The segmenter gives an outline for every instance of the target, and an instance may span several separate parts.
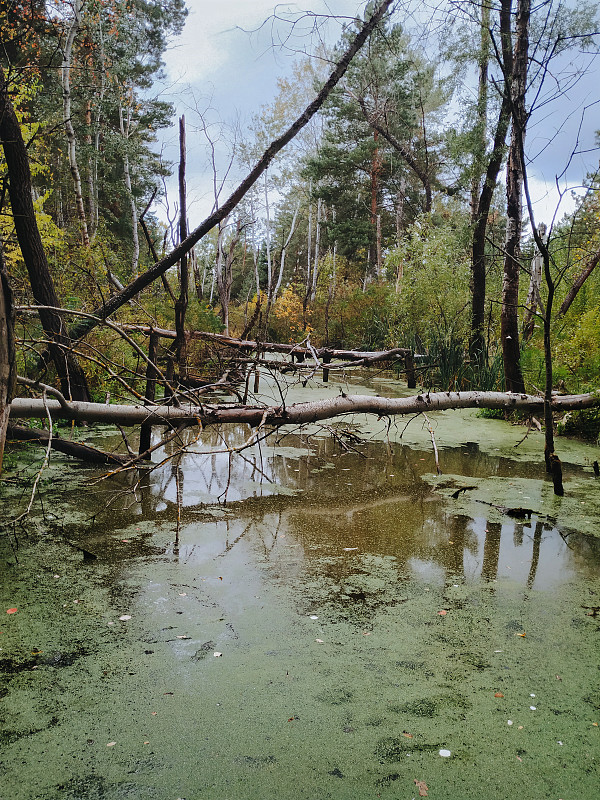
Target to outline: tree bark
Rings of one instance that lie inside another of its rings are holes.
[[[240,219],[238,218],[235,231],[231,236],[226,253],[224,246],[224,236],[227,220],[225,220],[220,224],[217,242],[216,277],[217,285],[217,289],[221,306],[221,315],[224,328],[226,335],[228,335],[229,327],[229,310],[231,295],[231,288],[233,281],[233,266],[235,259],[236,251],[241,235],[242,228]]]
[[[518,317],[520,265],[520,244],[522,229],[522,214],[523,168],[521,158],[521,149],[524,143],[527,121],[525,101],[528,64],[530,0],[519,0],[517,8],[515,49],[510,78],[510,87],[512,122],[511,139],[507,167],[507,224],[502,295],[501,330],[505,383],[507,390],[523,393],[525,387],[520,364],[519,329]]]
[[[476,117],[474,132],[473,172],[471,184],[471,204],[472,220],[474,224],[477,222],[479,201],[481,189],[481,183],[485,170],[484,164],[485,160],[487,139],[488,97],[490,41],[489,27],[490,29],[491,8],[488,2],[484,1],[481,6],[479,65],[478,91]]]
[[[126,190],[130,205],[132,236],[132,248],[131,273],[133,278],[137,277],[138,270],[140,249],[138,227],[138,214],[134,194],[133,196],[129,156],[126,149],[123,158],[123,176]],[[125,148],[128,147],[128,141],[131,134],[131,114],[132,90],[130,90],[126,112],[124,112],[122,105],[119,105],[119,121],[121,134],[123,138]]]
[[[276,301],[282,282],[285,266],[285,262],[287,250],[295,231],[297,219],[300,208],[300,203],[298,203],[295,209],[289,233],[282,248],[280,259],[280,266],[277,281],[273,291],[272,297],[270,297],[271,304]]]
[[[159,375],[154,365],[157,361],[159,341],[159,336],[153,332],[150,336],[148,350],[148,354],[149,362],[146,369],[146,378],[145,399],[150,403],[154,403],[156,392],[156,385]],[[140,429],[139,454],[143,454],[150,448],[151,440],[152,427],[150,423],[143,423]]]
[[[326,355],[344,360],[361,362],[365,361],[372,362],[391,360],[405,357],[412,352],[406,348],[395,348],[385,351],[363,351],[336,349],[326,347],[309,349],[296,344],[292,344],[272,342],[259,342],[254,340],[238,339],[227,335],[201,331],[191,331],[187,333],[191,339],[201,339],[250,352],[255,351],[280,353],[308,358],[315,354],[319,357]],[[121,330],[134,333],[142,333],[148,335],[154,333],[163,338],[175,339],[176,331],[146,325],[132,324],[124,324],[119,326]]]
[[[319,268],[319,260],[320,240],[322,205],[322,198],[319,196],[317,203],[317,210],[315,230],[315,243],[314,256],[310,297],[311,303],[314,303],[316,296]]]
[[[369,266],[371,271],[379,277],[378,270],[379,266],[377,258],[377,225],[378,209],[380,177],[382,167],[379,150],[379,133],[377,129],[373,129],[373,150],[371,162],[370,189],[370,206],[371,240],[369,250]]]
[[[11,289],[8,279],[3,256],[2,242],[0,239],[0,475],[2,470],[4,447],[11,402],[14,392],[16,375],[15,362],[14,321],[14,314]]]
[[[531,264],[531,271],[529,288],[525,306],[526,306],[523,328],[523,338],[526,342],[532,335],[534,330],[534,319],[538,305],[541,301],[541,280],[542,276],[543,256],[537,248],[535,249]],[[538,233],[542,241],[546,234],[546,227],[544,223],[541,223],[538,228]]]
[[[73,19],[67,33],[61,68],[61,75],[63,98],[63,120],[67,137],[69,165],[73,181],[77,214],[80,222],[83,244],[89,248],[90,241],[84,205],[80,173],[77,161],[76,150],[76,137],[71,118],[71,87],[70,78],[73,44],[81,23],[81,13],[82,5],[81,0],[74,0],[73,7]]]
[[[3,146],[9,179],[9,194],[16,233],[36,303],[42,306],[60,307],[37,224],[32,196],[31,174],[25,145],[22,136],[20,126],[9,98],[7,82],[0,67],[0,140]],[[40,319],[45,333],[52,343],[49,348],[59,376],[63,394],[76,400],[89,401],[89,394],[84,374],[76,359],[69,351],[71,342],[61,317],[56,311],[47,308],[39,310]]]
[[[175,327],[177,335],[175,342],[175,356],[178,366],[180,376],[185,375],[187,367],[187,351],[185,329],[185,320],[189,299],[189,264],[188,253],[183,253],[179,266],[180,292],[175,304]],[[184,241],[187,237],[187,204],[185,175],[186,171],[186,143],[185,118],[183,115],[179,121],[179,142],[180,150],[179,173],[179,240]]]
[[[369,395],[340,395],[333,398],[284,406],[218,406],[214,405],[180,406],[107,405],[98,403],[70,402],[70,412],[59,401],[23,398],[13,398],[10,411],[10,419],[27,418],[45,418],[49,409],[53,418],[70,418],[74,415],[82,421],[116,423],[126,425],[136,425],[149,422],[157,426],[172,424],[203,425],[238,423],[275,426],[309,424],[347,414],[375,414],[379,416],[392,416],[466,408],[479,408],[517,410],[539,414],[544,408],[544,397],[500,392],[485,392],[471,391],[427,393],[405,398],[387,398]],[[597,392],[583,395],[553,396],[551,404],[552,411],[578,410],[600,406],[600,396]]]
[[[121,465],[131,460],[130,456],[124,456],[106,453],[82,443],[64,439],[55,434],[52,438],[51,447],[59,452],[75,457],[87,462],[101,464],[112,464]],[[7,434],[8,439],[20,441],[34,441],[46,446],[50,437],[48,431],[41,429],[34,429],[9,423]]]
[[[412,170],[422,183],[425,195],[424,209],[425,213],[430,213],[432,206],[432,179],[427,169],[420,165],[417,160],[408,147],[397,139],[386,127],[381,124],[372,112],[368,109],[364,98],[356,98],[360,106],[366,120],[376,134],[380,134],[401,156],[409,168]],[[456,189],[442,185],[439,181],[434,181],[437,188],[447,194],[452,195],[456,193]]]
[[[505,80],[504,91],[495,131],[493,144],[477,205],[472,244],[472,301],[470,351],[471,359],[476,363],[482,363],[485,356],[485,335],[486,267],[486,238],[489,213],[503,158],[506,139],[511,116],[511,105],[508,84]],[[500,12],[501,46],[504,61],[512,63],[511,22],[511,0],[502,0]]]

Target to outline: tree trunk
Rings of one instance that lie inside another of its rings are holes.
[[[405,357],[411,351],[406,348],[395,348],[385,351],[364,351],[323,348],[306,348],[297,344],[293,344],[248,340],[241,338],[234,338],[227,335],[201,331],[192,331],[188,333],[190,338],[211,341],[217,344],[249,351],[275,352],[279,353],[300,355],[309,358],[315,354],[320,356],[327,352],[333,357],[351,361],[370,362],[392,360]],[[176,331],[146,325],[132,324],[124,324],[119,327],[124,331],[134,333],[142,333],[148,335],[155,331],[162,338],[176,339]]]
[[[474,134],[473,172],[471,186],[471,202],[472,222],[476,223],[478,216],[478,209],[482,178],[485,172],[484,163],[486,153],[488,102],[488,80],[490,45],[489,31],[490,25],[491,8],[488,2],[484,1],[481,5],[479,68],[477,111]]]
[[[280,260],[280,266],[277,280],[271,300],[271,304],[276,301],[282,282],[285,266],[285,261],[288,247],[295,231],[298,215],[300,208],[300,203],[298,203],[295,209],[289,233],[282,248]]]
[[[422,183],[425,194],[424,209],[425,213],[429,213],[432,208],[432,183],[441,191],[450,196],[456,194],[457,188],[446,186],[429,174],[429,167],[420,165],[416,158],[408,147],[391,134],[389,130],[378,122],[374,114],[370,113],[364,98],[356,98],[360,106],[365,118],[374,131],[384,137],[402,157],[406,163],[419,179]]]
[[[306,287],[303,305],[303,329],[306,330],[306,313],[311,291],[312,249],[312,177],[309,182],[308,218],[307,235],[307,258],[306,281]]]
[[[373,134],[374,146],[371,163],[370,208],[371,236],[371,241],[369,249],[369,266],[371,271],[377,273],[377,226],[378,208],[379,188],[381,169],[381,162],[378,143],[379,139],[379,133],[377,129],[373,129]]]
[[[185,331],[185,320],[189,299],[189,260],[187,252],[181,258],[179,266],[180,292],[175,305],[175,327],[177,335],[175,343],[175,354],[180,376],[186,375],[187,351]],[[179,240],[184,241],[187,237],[187,206],[185,174],[186,170],[186,147],[185,118],[183,115],[179,121],[179,139],[180,151],[179,174]]]
[[[127,150],[123,157],[123,176],[126,190],[130,205],[132,233],[132,249],[131,272],[133,278],[137,277],[140,251],[138,227],[138,214],[135,199],[133,194],[129,158]],[[119,115],[120,129],[126,149],[131,132],[131,93],[130,95],[126,116],[121,105],[119,107]]]
[[[264,186],[265,208],[266,221],[265,230],[266,255],[267,259],[267,291],[268,305],[270,302],[272,297],[273,287],[273,276],[271,252],[271,235],[270,212],[268,193],[268,170],[265,170],[264,177]]]
[[[36,303],[42,306],[61,307],[54,287],[38,227],[33,204],[31,176],[27,153],[18,121],[8,95],[8,88],[3,72],[0,67],[0,140],[3,146],[9,180],[9,194],[16,233]],[[85,376],[75,357],[69,351],[71,343],[61,317],[54,310],[40,309],[39,315],[45,333],[51,341],[49,348],[59,376],[63,394],[76,400],[90,400]]]
[[[507,224],[502,295],[501,329],[505,382],[507,391],[524,392],[525,387],[520,365],[519,330],[518,308],[519,304],[520,248],[522,228],[522,212],[523,170],[520,152],[524,144],[527,120],[525,101],[528,64],[530,0],[519,0],[517,9],[515,50],[510,80],[512,119],[511,141],[507,166]]]
[[[504,392],[471,392],[439,392],[401,398],[388,398],[371,395],[340,395],[321,400],[284,406],[240,406],[189,405],[177,407],[172,405],[150,407],[142,405],[108,405],[100,403],[71,402],[69,410],[64,408],[59,401],[22,398],[13,399],[10,411],[10,419],[27,418],[45,418],[49,409],[53,418],[70,418],[74,415],[82,421],[134,425],[150,422],[157,426],[176,424],[195,425],[199,422],[203,425],[244,423],[252,426],[265,425],[276,427],[313,423],[348,414],[374,414],[378,416],[390,416],[469,408],[520,410],[530,413],[540,413],[544,407],[544,397],[538,396],[508,394]],[[596,392],[584,395],[554,396],[550,408],[558,411],[577,410],[600,406],[600,397]]]
[[[221,308],[221,318],[226,336],[229,335],[229,295],[226,268],[226,257],[225,257],[223,240],[227,222],[227,217],[219,224],[217,240],[217,249],[215,267],[215,272],[216,282]]]
[[[321,221],[322,211],[322,198],[319,196],[317,204],[317,209],[315,233],[315,245],[313,266],[311,287],[310,296],[311,302],[314,303],[316,296],[318,277],[319,254],[320,246]]]
[[[89,98],[86,103],[86,144],[89,150],[87,174],[88,194],[88,212],[89,226],[88,233],[91,241],[93,241],[97,231],[98,219],[96,188],[97,159],[96,154],[92,155],[93,140],[92,133],[92,106],[91,101]]]
[[[130,457],[104,452],[82,443],[62,438],[54,433],[51,443],[51,447],[59,452],[78,458],[89,463],[121,465],[130,461]],[[47,446],[50,436],[48,431],[41,429],[34,429],[9,423],[7,431],[7,438],[19,441],[34,441]]]
[[[532,259],[530,282],[526,303],[526,308],[523,329],[523,339],[527,340],[532,336],[534,328],[534,320],[537,308],[541,297],[540,293],[542,273],[543,257],[537,248]],[[538,227],[538,234],[543,240],[546,233],[546,226],[542,222]]]
[[[600,262],[600,248],[595,252],[588,260],[584,268],[574,280],[572,286],[564,300],[558,312],[559,316],[564,316],[577,295],[579,291],[589,276]]]
[[[14,327],[14,314],[12,300],[12,294],[5,266],[3,254],[2,242],[0,239],[0,475],[2,470],[4,447],[11,402],[14,392],[16,375],[15,362]]]
[[[154,402],[156,393],[156,385],[159,375],[154,365],[157,361],[159,341],[159,336],[155,333],[150,334],[148,349],[148,356],[150,363],[147,364],[146,373],[146,378],[145,399],[150,403]],[[152,427],[151,423],[142,423],[140,430],[139,452],[140,456],[150,448],[151,440]]]
[[[70,76],[72,57],[72,52],[74,41],[81,24],[81,13],[82,5],[81,0],[74,0],[73,9],[73,19],[68,31],[63,54],[63,60],[61,66],[61,75],[63,98],[63,120],[67,137],[69,165],[73,181],[76,205],[83,243],[87,248],[90,244],[86,216],[83,199],[80,171],[77,163],[76,150],[76,137],[71,118],[71,89]]]
[[[511,116],[511,104],[508,81],[505,80],[504,92],[496,126],[493,145],[476,208],[477,213],[473,231],[472,254],[472,311],[471,318],[470,355],[473,363],[483,363],[486,351],[485,340],[486,262],[486,238],[489,213],[503,158],[506,138]],[[502,0],[500,12],[501,46],[504,63],[509,62],[512,66],[511,8],[512,0]]]

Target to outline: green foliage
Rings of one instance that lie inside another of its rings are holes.
[[[442,340],[455,341],[468,337],[470,306],[469,288],[470,272],[467,238],[468,222],[466,218],[456,213],[445,212],[440,215],[439,225],[431,216],[424,215],[415,222],[400,246],[391,251],[386,258],[385,266],[389,279],[396,279],[397,292],[391,302],[392,318],[389,339],[399,346],[411,346],[416,339],[426,346],[431,342]]]
[[[479,409],[477,412],[477,416],[481,418],[492,419],[496,419],[503,420],[506,416],[506,412],[502,409]]]
[[[579,382],[591,385],[595,382],[600,374],[600,305],[585,310],[578,318],[573,319],[569,327],[569,335],[560,337],[555,349],[557,359],[571,375],[576,375]]]
[[[186,327],[192,331],[200,331],[218,333],[223,332],[223,324],[221,319],[213,307],[212,307],[205,301],[200,301],[195,297],[190,299],[186,319]]]
[[[469,375],[469,367],[466,360],[465,346],[463,340],[450,333],[443,337],[430,337],[426,363],[429,367],[424,375],[423,380],[426,387],[432,389],[441,389],[449,391],[459,391],[465,389],[468,383]]]
[[[448,120],[448,103],[458,78],[485,56],[476,17],[445,44],[456,51],[442,69],[413,46],[404,28],[390,21],[383,23],[354,61],[319,117],[271,165],[263,183],[254,187],[235,212],[241,233],[232,251],[230,322],[232,334],[240,334],[255,308],[257,276],[263,299],[260,335],[278,341],[301,341],[310,335],[312,343],[373,351],[406,345],[427,356],[424,386],[446,389],[502,389],[499,313],[504,231],[503,196],[489,216],[486,323],[489,353],[481,365],[469,361],[472,223],[468,197],[472,180],[479,181],[491,139],[485,123],[493,123],[503,76],[490,60],[490,93],[485,110],[463,94],[459,123]],[[71,110],[86,211],[92,234],[91,247],[83,247],[66,146],[60,79],[61,46],[72,17],[72,5],[60,0],[55,5],[10,3],[10,24],[0,59],[19,65],[20,85],[11,84],[11,94],[29,146],[38,223],[59,298],[71,310],[95,309],[111,292],[109,272],[125,285],[131,280],[134,231],[139,231],[131,203],[140,212],[169,169],[154,152],[156,132],[170,123],[173,109],[150,90],[162,69],[162,57],[170,38],[180,30],[187,13],[182,0],[90,0],[83,5],[83,21],[74,43],[71,77]],[[573,391],[597,386],[600,374],[600,268],[588,279],[565,319],[553,327],[554,377]],[[241,143],[237,157],[246,170],[308,103],[327,68],[305,59],[296,65],[292,78],[279,81],[278,97],[252,121],[253,140]],[[559,280],[555,308],[600,242],[600,200],[597,180],[574,215],[556,227],[551,245],[553,271]],[[98,328],[79,347],[94,399],[126,396],[126,390],[107,371],[102,358],[138,392],[143,391],[145,364],[120,338]],[[197,244],[186,329],[221,332],[221,316],[206,301],[218,256],[216,228]],[[172,296],[157,281],[119,311],[114,320],[174,328]],[[559,9],[548,28],[531,27],[545,54],[552,41],[560,52],[590,26],[590,7],[585,2],[575,12]],[[0,218],[4,252],[19,304],[33,301],[9,212]],[[521,354],[528,387],[543,387],[545,366],[539,325]],[[284,247],[286,258],[282,284],[265,329],[268,236],[272,273],[277,277]],[[187,353],[193,370],[208,371],[206,345],[193,340]],[[359,97],[400,145],[392,145],[366,122]],[[23,340],[43,339],[38,320],[29,316],[21,323]],[[19,372],[27,372],[37,358],[32,351],[19,351]],[[145,215],[159,252],[164,231],[157,220]],[[563,425],[594,429],[592,418],[570,416]],[[333,54],[324,52],[323,65],[340,53],[352,33],[349,29]],[[153,261],[143,244],[137,271],[144,271]],[[175,295],[179,294],[176,266],[166,275]],[[523,265],[531,261],[532,241],[523,244]],[[311,272],[317,261],[316,297],[311,297]],[[433,193],[432,209],[425,214],[427,182]],[[266,225],[264,189],[270,193],[270,220]],[[378,221],[384,269],[377,262]],[[162,369],[168,356],[164,341],[159,358]],[[527,279],[521,282],[521,302],[526,301]],[[462,187],[450,198],[445,184]],[[147,347],[147,337],[135,334],[141,348]],[[490,26],[498,25],[496,11],[490,13]],[[320,209],[317,248],[317,203]],[[51,366],[45,379],[54,380]]]
[[[594,408],[570,412],[566,414],[557,426],[558,435],[577,436],[595,441],[599,441],[600,437],[600,409]]]

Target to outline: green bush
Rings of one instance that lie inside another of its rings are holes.
[[[589,440],[598,441],[600,437],[600,408],[592,408],[567,413],[557,425],[557,431],[559,435],[576,436]]]

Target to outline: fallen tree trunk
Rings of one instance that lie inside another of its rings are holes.
[[[265,424],[276,427],[311,423],[342,415],[361,413],[391,416],[465,408],[479,408],[517,410],[540,414],[544,407],[544,397],[521,394],[470,391],[472,392],[442,392],[422,394],[405,398],[388,398],[365,395],[340,395],[334,398],[285,406],[203,405],[160,406],[150,407],[139,405],[108,405],[97,403],[69,402],[70,414],[81,421],[110,423],[132,426],[150,422],[156,426],[176,424],[194,425],[199,423],[203,426],[230,423],[244,423],[254,426]],[[53,418],[69,418],[69,411],[56,400],[17,398],[12,401],[9,418],[46,418],[48,409]],[[557,396],[551,401],[553,411],[567,411],[600,406],[600,393]]]
[[[297,344],[291,344],[271,342],[260,342],[251,340],[239,339],[222,334],[199,331],[191,331],[186,334],[191,339],[199,339],[213,342],[248,352],[255,351],[280,353],[297,357],[310,358],[315,354],[319,357],[325,356],[342,359],[349,361],[361,361],[372,362],[404,358],[413,352],[407,348],[394,348],[384,351],[364,351],[335,349],[329,347],[315,348],[307,348]],[[177,334],[174,330],[159,328],[147,325],[125,324],[118,326],[123,330],[129,333],[142,333],[147,335],[155,334],[162,338],[175,339]]]
[[[64,439],[54,434],[51,441],[51,448],[60,452],[75,457],[90,463],[122,465],[131,460],[129,456],[106,453],[88,445],[70,440]],[[48,431],[41,429],[34,429],[9,423],[6,436],[7,440],[26,441],[33,441],[47,446],[50,436]]]

